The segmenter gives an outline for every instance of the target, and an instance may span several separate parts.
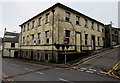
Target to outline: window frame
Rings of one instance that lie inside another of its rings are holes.
[[[41,44],[41,33],[39,31],[38,36],[38,44]]]
[[[88,28],[88,20],[87,19],[83,20],[85,21],[85,27]]]
[[[78,16],[76,16],[76,25],[80,25],[80,17]]]
[[[33,20],[32,23],[32,29],[35,28],[35,20]]]
[[[68,44],[70,44],[70,30],[65,30],[65,39],[68,40]],[[68,34],[66,33],[69,32]]]
[[[91,29],[95,30],[94,29],[94,22],[91,22]]]
[[[23,37],[23,46],[25,43],[25,37]]]
[[[46,16],[46,23],[49,23],[50,21],[50,13],[47,13]]]
[[[32,34],[32,40],[34,40],[34,34]]]
[[[101,25],[97,24],[97,31],[101,32],[100,31],[100,26]]]
[[[29,34],[27,37],[27,45],[29,45]]]
[[[70,13],[68,12],[66,12],[65,20],[66,22],[70,22]]]
[[[30,27],[30,23],[28,23],[27,26],[27,31],[29,31]]]
[[[38,20],[38,26],[41,26],[42,24],[42,17],[39,17]]]
[[[46,44],[49,44],[50,43],[49,38],[50,38],[50,34],[49,30],[47,31],[45,31],[46,40]]]
[[[88,34],[85,34],[85,45],[88,45]]]

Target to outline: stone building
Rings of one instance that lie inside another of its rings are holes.
[[[113,26],[110,24],[109,25],[105,25],[105,33],[106,41],[105,39],[106,43],[106,47],[111,47],[111,48],[116,45],[120,45],[120,28],[111,27]]]
[[[2,45],[3,49],[2,47],[2,57],[16,57],[17,59],[18,55],[18,45],[19,37],[19,33],[11,32],[6,31],[6,30],[5,28],[4,36],[2,42],[3,47]]]
[[[43,61],[50,62],[60,62],[62,59],[64,62],[64,51],[67,50],[67,53],[70,54],[66,56],[68,57],[66,58],[73,57],[69,55],[72,53],[79,53],[83,51],[91,50],[95,50],[103,48],[104,44],[105,35],[105,31],[104,24],[79,12],[68,7],[62,4],[58,3],[51,7],[35,16],[20,25],[21,27],[21,33],[19,43],[19,50],[20,48],[19,56],[20,58],[24,58],[26,59]],[[67,45],[65,48],[64,41],[67,41]],[[63,57],[62,55],[63,53]]]

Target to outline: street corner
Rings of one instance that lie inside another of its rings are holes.
[[[108,75],[112,77],[120,79],[120,62],[118,62],[113,68],[113,69],[108,72]]]

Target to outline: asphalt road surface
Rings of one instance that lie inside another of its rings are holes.
[[[114,65],[116,65],[119,61],[118,57],[120,56],[120,46],[119,48],[111,49],[108,50],[102,53],[98,54],[99,55],[87,61],[83,62],[83,63],[78,65],[78,67],[82,68],[91,69],[98,71],[102,71],[107,72],[111,69],[112,69]]]
[[[82,72],[74,70],[69,70],[60,68],[50,67],[51,66],[35,65],[30,63],[26,63],[21,61],[17,61],[9,58],[3,58],[2,61],[2,68],[3,76],[3,80],[12,81],[59,81],[64,82],[62,81],[66,82],[81,81],[118,81],[120,80],[107,76],[105,76],[92,73]]]

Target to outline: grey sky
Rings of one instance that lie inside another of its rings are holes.
[[[36,1],[32,2],[1,2],[0,5],[0,37],[2,37],[4,32],[4,28],[7,28],[7,31],[15,31],[20,32],[20,28],[19,25],[36,15],[46,9],[50,7],[56,3],[58,2],[57,0],[53,2],[52,2],[49,0],[47,1],[49,2],[34,2]],[[110,20],[111,21],[114,23],[113,26],[118,27],[118,4],[117,0],[116,2],[80,2],[79,0],[77,1],[71,2],[73,1],[66,2],[62,1],[62,2],[59,1],[61,3],[75,10],[79,11],[79,12],[84,14],[101,22],[105,24],[109,24]]]

